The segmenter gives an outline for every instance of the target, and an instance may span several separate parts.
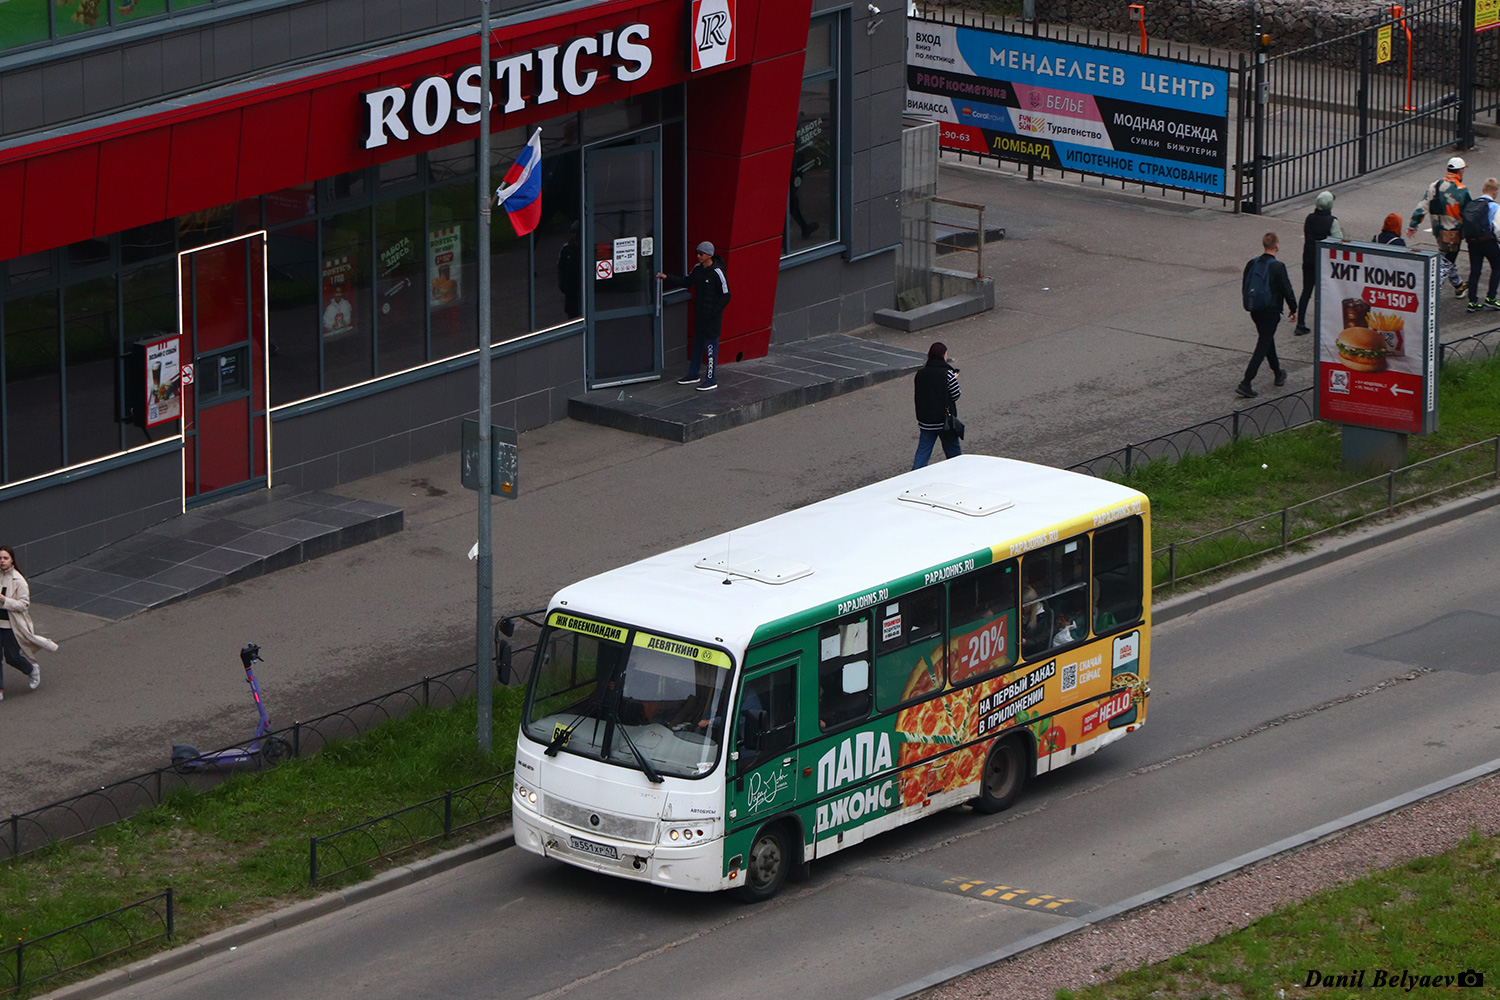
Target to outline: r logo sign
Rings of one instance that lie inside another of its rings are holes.
[[[690,53],[689,68],[693,72],[733,62],[735,58],[735,0],[690,0]]]

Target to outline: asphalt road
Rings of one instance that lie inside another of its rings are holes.
[[[814,864],[812,881],[753,908],[726,896],[673,893],[592,875],[512,849],[119,991],[116,1000],[245,1000],[278,995],[316,995],[326,1000],[514,998],[641,1000],[706,994],[733,1000],[806,994],[838,1000],[868,997],[1048,928],[1062,918],[1142,892],[1500,756],[1499,555],[1500,510],[1490,509],[1282,581],[1161,625],[1155,632],[1150,723],[1134,737],[1037,781],[1019,808],[993,818],[956,808]],[[1026,902],[1038,893],[1070,901],[1052,914]],[[1010,901],[983,892],[995,885],[1030,890]]]

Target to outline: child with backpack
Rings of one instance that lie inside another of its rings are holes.
[[[1500,308],[1496,296],[1500,286],[1500,243],[1497,243],[1495,224],[1500,208],[1494,198],[1500,190],[1500,180],[1492,177],[1484,181],[1481,195],[1465,204],[1461,211],[1461,232],[1467,244],[1470,263],[1468,287],[1468,312],[1477,312],[1486,307]],[[1490,276],[1487,297],[1482,305],[1478,302],[1478,285],[1483,265],[1486,260],[1490,263]]]
[[[1297,301],[1284,263],[1275,258],[1280,249],[1277,234],[1268,231],[1263,237],[1263,253],[1247,262],[1242,278],[1243,307],[1249,312],[1257,330],[1257,343],[1241,383],[1235,388],[1238,396],[1251,399],[1259,394],[1251,386],[1263,359],[1268,362],[1274,374],[1274,386],[1285,386],[1287,374],[1280,364],[1273,338],[1281,318],[1281,306],[1284,301],[1289,311],[1289,321],[1297,321]]]

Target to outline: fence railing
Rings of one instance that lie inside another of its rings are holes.
[[[309,838],[309,883],[316,887],[319,882],[449,837],[454,833],[509,814],[513,772],[501,774],[324,836]],[[328,867],[331,858],[336,867]]]
[[[173,890],[169,888],[164,892],[50,933],[17,944],[0,952],[0,966],[10,985],[0,984],[0,996],[19,995],[38,984],[61,976],[83,966],[122,954],[158,940],[170,940],[174,934],[174,913]]]
[[[170,764],[25,812],[12,814],[0,826],[0,860],[21,856],[51,844],[83,836],[159,803],[181,788],[201,792],[239,771],[260,769],[267,765],[258,757],[237,768],[204,766],[183,774]],[[330,741],[357,736],[387,720],[407,714],[416,707],[451,704],[475,692],[475,666],[469,665],[433,675],[359,703],[275,731],[271,734],[290,742],[295,756],[312,755]],[[210,758],[221,751],[209,751],[203,757]],[[164,741],[163,757],[169,748]]]
[[[1168,588],[1206,574],[1224,572],[1239,564],[1333,532],[1346,530],[1368,520],[1393,517],[1397,511],[1487,480],[1500,484],[1500,436],[1429,458],[1303,502],[1153,550],[1153,589]]]

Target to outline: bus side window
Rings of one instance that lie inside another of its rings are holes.
[[[988,566],[954,580],[949,585],[950,636],[951,656],[949,667],[950,684],[957,686],[991,673],[1006,669],[1015,663],[1019,654],[1019,629],[1017,583],[1019,576],[1016,560],[1010,560],[1003,563]]]
[[[740,754],[740,773],[752,770],[771,758],[781,755],[795,743],[795,677],[797,664],[793,664],[747,681],[741,694],[737,719],[736,745]]]
[[[865,614],[860,614],[824,624],[819,629],[818,699],[820,727],[825,730],[837,728],[868,717],[871,705],[869,620]]]
[[[1024,557],[1022,569],[1026,584],[1022,594],[1021,634],[1023,654],[1028,657],[1043,655],[1053,648],[1067,645],[1085,638],[1089,635],[1089,540],[1086,535],[1059,542]]]
[[[1141,618],[1143,557],[1142,548],[1142,526],[1139,518],[1132,518],[1094,532],[1094,576],[1096,581],[1095,632],[1099,633],[1137,621]]]
[[[876,640],[876,701],[878,709],[885,710],[904,702],[935,694],[943,689],[945,664],[944,621],[944,589],[940,584],[881,604],[877,610],[878,634]]]

